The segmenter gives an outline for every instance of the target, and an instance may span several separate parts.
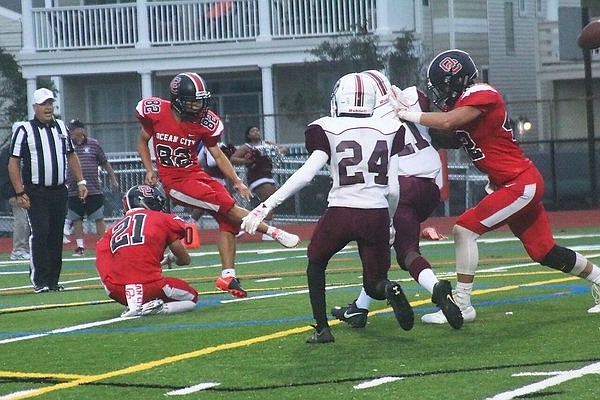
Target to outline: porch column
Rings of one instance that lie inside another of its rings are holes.
[[[153,96],[152,89],[152,72],[148,70],[143,70],[145,71],[138,71],[139,74],[141,78],[141,98],[145,98]]]
[[[268,141],[277,142],[277,135],[275,129],[274,104],[274,99],[272,75],[272,65],[266,65],[264,66],[258,66],[261,68],[262,86],[262,97],[264,120],[264,128],[263,126],[264,139]]]
[[[146,48],[150,47],[150,41],[148,15],[147,0],[136,0],[137,22],[138,41],[135,46],[137,48]]]
[[[259,33],[256,39],[258,41],[267,41],[271,40],[271,31],[270,6],[271,0],[258,0],[258,17]]]
[[[22,18],[22,34],[23,46],[20,52],[27,53],[31,53],[35,52],[34,39],[34,33],[32,15],[32,0],[22,0],[21,6],[22,6],[21,16]]]
[[[28,119],[32,119],[34,115],[33,104],[34,102],[33,97],[33,93],[37,88],[37,86],[36,77],[28,77],[30,78],[26,78],[27,94],[27,103]]]

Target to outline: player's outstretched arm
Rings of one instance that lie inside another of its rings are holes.
[[[321,150],[317,150],[312,153],[304,164],[275,192],[271,196],[261,203],[246,216],[242,220],[241,228],[251,234],[255,233],[259,225],[270,212],[288,198],[307,185],[327,162],[329,156]]]

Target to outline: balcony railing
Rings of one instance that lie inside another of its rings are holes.
[[[146,41],[151,46],[187,44],[209,42],[228,42],[256,40],[259,35],[267,40],[271,39],[328,36],[349,34],[364,30],[374,32],[377,24],[376,11],[376,0],[187,0],[175,1],[155,1],[146,3],[141,11],[135,3],[127,3],[93,6],[32,8],[33,42],[35,51],[94,49],[144,46]]]

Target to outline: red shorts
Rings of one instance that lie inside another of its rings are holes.
[[[161,181],[165,189],[166,194],[175,202],[180,205],[203,209],[208,211],[215,219],[218,222],[220,231],[225,231],[236,234],[240,231],[240,225],[230,221],[227,214],[235,204],[235,201],[223,184],[203,171],[188,171],[184,176],[180,177],[161,176]]]
[[[171,277],[167,277],[156,281],[142,284],[143,288],[143,298],[142,302],[145,303],[154,299],[161,299],[166,302],[190,300],[196,303],[198,299],[198,292],[186,282],[180,279]],[[103,282],[110,298],[127,307],[127,299],[125,289],[125,285],[113,284],[109,282]]]
[[[520,239],[529,255],[534,261],[538,262],[554,247],[555,243],[547,214],[542,203],[544,192],[544,183],[543,178],[537,169],[532,166],[512,181],[506,183],[484,198],[474,207],[466,211],[456,220],[456,224],[481,235],[503,225],[507,224],[516,237]]]

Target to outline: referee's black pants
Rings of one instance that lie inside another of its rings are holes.
[[[67,190],[65,185],[46,187],[34,185],[26,188],[26,192],[30,199],[31,206],[28,213],[31,228],[30,245],[31,252],[30,267],[30,278],[33,285],[38,288],[46,286],[51,289],[57,287],[62,267],[63,230],[67,209]]]

